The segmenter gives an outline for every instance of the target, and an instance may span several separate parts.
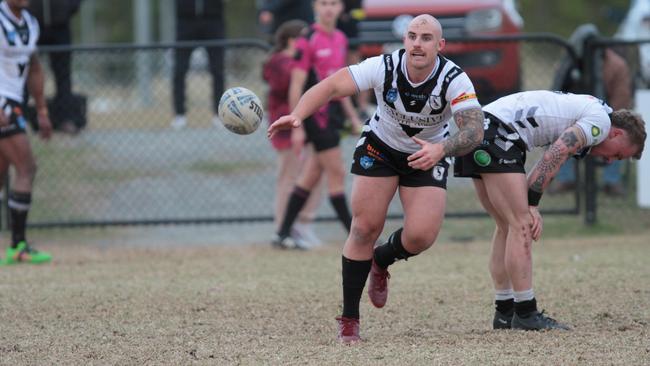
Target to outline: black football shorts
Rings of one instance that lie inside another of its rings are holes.
[[[430,169],[426,170],[414,169],[409,166],[407,158],[411,154],[398,151],[388,146],[375,135],[366,124],[366,131],[362,133],[354,153],[354,159],[351,169],[351,173],[362,176],[377,177],[399,176],[399,186],[416,187],[432,186],[446,189],[447,175],[450,164],[447,159],[443,159]]]
[[[470,153],[461,157],[456,157],[454,165],[454,177],[470,177],[480,179],[480,173],[525,173],[526,150],[524,142],[515,131],[497,118],[489,113],[485,113],[487,121],[487,128],[484,132],[484,137],[482,143]]]

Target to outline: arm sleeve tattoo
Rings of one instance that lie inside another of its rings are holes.
[[[480,144],[483,138],[483,123],[484,115],[482,109],[478,108],[470,108],[458,112],[454,114],[454,119],[459,131],[443,142],[445,156],[449,157],[460,156],[467,154]]]
[[[563,132],[560,136],[544,153],[542,157],[537,163],[528,178],[529,185],[529,189],[535,192],[542,192],[548,185],[556,174],[562,164],[572,155],[585,146],[586,140],[584,134],[580,128],[573,126]]]

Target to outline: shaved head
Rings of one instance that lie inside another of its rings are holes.
[[[418,82],[424,80],[435,67],[438,57],[438,53],[443,50],[446,42],[442,36],[442,27],[438,20],[434,17],[428,14],[423,14],[417,16],[410,21],[404,39],[404,48],[407,53],[407,72],[411,81]]]
[[[442,38],[442,27],[438,20],[434,17],[428,14],[421,14],[412,19],[412,20],[409,24],[408,29],[410,30],[414,28],[423,28],[425,27],[430,28],[430,32],[438,39]]]

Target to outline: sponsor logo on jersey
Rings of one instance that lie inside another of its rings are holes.
[[[593,137],[595,137],[599,136],[601,132],[600,128],[596,126],[592,126],[591,129],[591,133]]]
[[[479,149],[474,152],[473,157],[476,164],[482,167],[484,167],[488,166],[491,162],[491,157],[489,153],[484,150]]]
[[[380,161],[385,161],[385,158],[383,154],[382,154],[375,148],[369,144],[365,146],[367,147],[366,148],[368,156]]]
[[[406,97],[420,101],[424,101],[427,99],[428,95],[422,94],[416,94],[408,92],[403,93]]]
[[[328,48],[324,48],[316,51],[316,56],[320,58],[330,57],[332,53],[332,50]]]
[[[443,120],[444,114],[425,115],[419,114],[411,114],[407,115],[395,109],[386,107],[385,112],[386,114],[400,124],[404,124],[411,127],[422,128],[427,127],[436,126],[447,121]]]
[[[393,88],[389,89],[386,95],[386,98],[389,103],[393,103],[397,100],[398,94],[398,92],[396,88]]]
[[[362,168],[367,169],[371,168],[372,167],[374,163],[374,159],[368,156],[362,156],[360,160],[360,164]]]
[[[463,102],[470,99],[476,99],[476,94],[474,93],[464,93],[452,100],[451,104],[452,106],[459,103]]]
[[[16,35],[16,31],[12,30],[8,32],[7,32],[6,36],[9,43],[15,43]]]
[[[504,165],[508,165],[517,163],[517,159],[501,159],[503,158],[499,159],[499,164]]]

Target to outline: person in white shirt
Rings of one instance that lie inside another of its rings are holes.
[[[422,252],[434,244],[444,218],[447,173],[451,157],[465,154],[478,145],[483,137],[483,114],[472,84],[466,74],[451,61],[438,54],[445,44],[440,23],[431,15],[419,15],[410,22],[404,38],[404,48],[393,53],[367,59],[359,64],[341,69],[306,92],[290,115],[281,117],[268,128],[269,136],[281,129],[299,127],[304,120],[330,99],[353,95],[365,90],[373,89],[378,101],[378,110],[365,126],[356,148],[351,171],[354,175],[351,204],[353,217],[351,230],[343,248],[342,265],[343,287],[343,314],[338,318],[338,339],[345,343],[359,342],[359,303],[366,280],[370,274],[368,289],[370,299],[375,307],[383,307],[387,299],[388,266],[400,259],[406,259]],[[377,240],[383,228],[389,204],[398,189],[405,216],[404,226],[393,233],[387,242],[374,248]],[[452,117],[459,128],[458,132],[450,137],[449,124]]]
[[[25,0],[4,0],[0,4],[0,78],[0,175],[5,175],[10,165],[14,167],[16,174],[8,199],[8,205],[10,210],[12,235],[11,246],[7,248],[5,262],[7,264],[24,262],[35,263],[50,262],[51,256],[47,253],[37,251],[28,245],[25,235],[27,216],[31,203],[31,195],[36,169],[36,163],[26,133],[26,121],[22,111],[24,87],[26,83],[30,93],[35,101],[38,121],[39,133],[42,138],[47,139],[51,136],[52,128],[44,95],[44,72],[35,52],[39,34],[38,22],[26,9],[29,2]]]
[[[496,309],[493,324],[494,329],[508,328],[532,330],[569,328],[538,311],[532,285],[532,242],[540,239],[542,231],[542,218],[537,208],[542,194],[565,161],[573,156],[581,157],[587,154],[601,157],[608,161],[641,157],[646,137],[644,122],[637,113],[624,109],[613,112],[608,105],[593,96],[549,91],[527,91],[503,97],[485,106],[484,138],[482,144],[467,155],[456,159],[454,174],[461,177],[472,177],[480,202],[497,223],[493,238],[490,270],[495,290]],[[527,152],[536,147],[548,147],[526,180],[524,166]]]

